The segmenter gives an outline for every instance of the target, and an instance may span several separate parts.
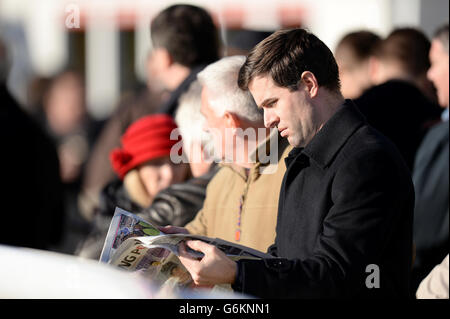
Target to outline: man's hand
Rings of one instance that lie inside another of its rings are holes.
[[[189,240],[185,244],[192,249],[204,253],[204,257],[200,260],[194,257],[186,251],[186,247],[184,243],[180,243],[179,251],[180,253],[179,259],[189,272],[195,284],[199,286],[212,286],[218,284],[232,284],[234,283],[237,270],[237,264],[226,256],[224,253],[214,246],[198,240]]]

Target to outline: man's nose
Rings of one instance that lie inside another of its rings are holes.
[[[274,112],[265,109],[264,112],[264,124],[266,128],[272,128],[277,126],[279,122],[279,119]]]

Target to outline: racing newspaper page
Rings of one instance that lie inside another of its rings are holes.
[[[232,259],[237,260],[243,258],[249,259],[274,258],[272,256],[250,248],[219,239],[187,234],[165,234],[161,232],[152,224],[133,214],[118,207],[117,206],[111,223],[99,262],[107,263],[129,271],[136,271],[162,285],[185,287],[189,286],[192,282],[191,276],[178,259],[178,244],[183,241],[191,239],[201,240],[215,246],[220,249]],[[189,253],[200,259],[204,254],[187,248]]]

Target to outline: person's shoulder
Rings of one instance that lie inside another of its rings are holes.
[[[237,175],[238,173],[234,170],[232,166],[227,164],[219,164],[219,166],[218,170],[215,174],[210,181],[207,188],[223,187],[223,183],[229,181],[238,177]]]
[[[427,137],[430,138],[434,139],[436,137],[440,137],[448,140],[449,136],[449,121],[446,121],[436,124],[430,128],[427,134]]]
[[[386,167],[395,168],[405,172],[406,173],[408,169],[404,160],[399,150],[387,137],[371,126],[366,124],[359,128],[349,139],[342,149],[340,159],[345,158],[346,161],[358,161],[365,162],[372,165],[374,169],[378,168],[385,169]]]
[[[436,161],[436,154],[443,154],[440,156],[446,156],[444,150],[447,150],[448,155],[449,143],[449,123],[450,122],[446,121],[435,125],[431,127],[423,139],[419,148],[418,148],[416,157],[415,162],[417,166],[419,162],[427,161]]]

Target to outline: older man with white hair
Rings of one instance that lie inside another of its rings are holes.
[[[207,188],[206,198],[202,209],[193,220],[183,228],[173,227],[162,228],[163,232],[183,232],[220,238],[265,252],[274,240],[280,187],[285,171],[285,165],[281,161],[291,149],[286,140],[279,137],[277,130],[270,131],[264,127],[263,114],[256,105],[250,93],[240,90],[237,84],[238,73],[245,60],[244,56],[233,56],[224,58],[208,66],[197,75],[202,88],[202,97],[201,112],[206,119],[204,130],[212,134],[215,158],[220,160],[222,168],[211,181]]]

